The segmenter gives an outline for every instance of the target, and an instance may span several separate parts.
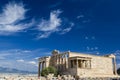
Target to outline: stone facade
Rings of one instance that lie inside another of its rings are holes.
[[[67,51],[69,52],[60,53],[59,51],[55,50],[53,51],[51,56],[39,58],[39,63],[38,76],[40,76],[40,72],[43,68],[51,66],[55,67],[59,72],[62,75],[69,75],[73,76],[86,77],[96,77],[107,76],[105,77],[112,76],[117,76],[116,67],[116,63],[115,56],[112,54],[103,56],[99,56],[87,54],[73,52]]]

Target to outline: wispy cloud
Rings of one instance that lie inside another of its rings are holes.
[[[44,20],[43,18],[38,26],[38,30],[44,32],[41,34],[39,34],[37,38],[39,39],[40,38],[46,38],[50,36],[50,34],[51,34],[56,31],[58,30],[58,28],[61,24],[62,20],[58,17],[61,12],[60,10],[55,10],[57,11],[52,11],[50,14],[50,19],[48,20]]]
[[[87,46],[86,49],[86,50],[90,51],[94,51],[98,50],[98,49],[97,45],[96,47],[91,47]]]
[[[70,27],[64,28],[66,29],[61,30],[60,34],[64,34],[72,30],[72,28],[74,25],[75,24],[71,22],[69,26]]]
[[[1,50],[0,53],[0,67],[4,67],[13,68],[21,70],[22,68],[22,70],[33,71],[37,71],[38,59],[39,57],[47,55],[50,55],[50,52],[45,49],[46,50],[42,49],[29,50],[15,49],[11,49],[9,50]],[[41,55],[40,53],[41,51]]]
[[[89,40],[87,39],[91,40],[95,40],[96,39],[95,36],[90,37],[92,36],[87,37],[89,36],[85,36],[85,40]]]
[[[56,32],[57,26],[58,28],[61,24],[61,19],[59,18],[58,17],[61,12],[60,10],[55,10],[57,11],[52,11],[50,14],[50,19],[49,20],[45,20],[43,19],[38,26],[40,28],[37,28],[41,31],[51,31],[55,30]]]
[[[70,31],[71,29],[72,31],[72,27],[74,23],[70,22],[66,22],[68,24],[70,24],[70,26],[66,27],[63,28],[62,26],[64,25],[62,24],[64,21],[60,17],[59,15],[63,12],[60,10],[55,10],[50,12],[50,17],[47,21],[46,19],[41,19],[41,20],[39,23],[36,19],[32,20],[34,19],[29,19],[29,21],[26,17],[26,13],[28,12],[28,9],[26,9],[23,3],[19,3],[11,2],[7,4],[2,8],[2,12],[0,14],[0,35],[13,35],[15,33],[20,32],[27,31],[32,29],[33,31],[33,27],[30,26],[34,26],[32,25],[37,26],[37,29],[34,29],[35,32],[36,30],[40,32],[37,33],[37,39],[46,38],[48,38],[51,34],[55,33],[64,34]]]
[[[77,19],[83,18],[84,16],[85,15],[81,15],[77,16]]]
[[[37,60],[40,58],[38,57],[33,58],[36,60]]]
[[[62,19],[58,16],[63,12],[59,10],[54,10],[56,11],[52,11],[50,14],[50,19],[48,20],[44,20],[43,18],[38,26],[38,30],[41,32],[37,37],[37,39],[45,38],[49,37],[52,33],[56,32],[62,34],[64,34],[68,32],[73,28],[71,27],[75,24],[73,23],[69,23],[71,24],[70,27],[64,28],[65,29],[61,28],[63,20],[62,22]]]
[[[0,24],[10,24],[15,22],[19,20],[21,20],[25,18],[26,9],[24,9],[24,7],[22,3],[18,4],[14,3],[10,3],[6,5],[3,9],[3,13],[0,14]]]
[[[3,8],[1,13],[0,14],[0,35],[9,35],[14,33],[17,32],[21,31],[27,28],[31,25],[31,21],[30,23],[23,23],[19,22],[26,19],[25,15],[27,11],[27,9],[25,9],[23,4],[21,3],[9,2],[11,3],[6,4]]]
[[[38,64],[34,61],[29,61],[28,63],[33,65],[37,65]]]
[[[0,56],[0,60],[6,59],[6,55],[7,56],[11,55],[8,53],[3,54],[5,53],[1,53]]]
[[[24,62],[24,60],[22,59],[20,59],[15,61],[19,62]]]
[[[39,33],[41,34],[37,35],[37,39],[46,38],[47,38],[54,32],[50,31],[49,32]]]
[[[70,27],[63,29],[64,30],[60,33],[63,34],[64,34],[68,32],[73,28],[71,27]]]

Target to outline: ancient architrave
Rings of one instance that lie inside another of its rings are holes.
[[[51,56],[43,57],[39,58],[39,64],[38,75],[40,75],[40,71],[44,68],[49,67],[47,66],[52,66],[56,68],[59,72],[60,74],[65,75],[79,76],[82,77],[112,77],[117,76],[116,68],[116,64],[115,55],[111,54],[109,55],[101,56],[86,54],[81,53],[71,52],[70,51],[61,53],[59,51],[55,50],[53,51]]]

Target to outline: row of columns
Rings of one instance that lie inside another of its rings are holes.
[[[58,55],[56,56],[57,60],[57,64],[64,64],[66,62],[67,58],[65,55]]]
[[[64,55],[56,55],[52,57],[53,60],[51,61],[55,60],[53,61],[57,63],[53,63],[54,65],[52,66],[56,66],[57,70],[58,68],[59,70],[68,68],[68,59],[67,54],[62,54]]]
[[[70,60],[71,68],[75,67],[78,68],[91,68],[91,60],[81,60],[77,59],[79,60],[75,59],[77,60]]]
[[[78,67],[81,68],[91,68],[91,60],[78,60]]]

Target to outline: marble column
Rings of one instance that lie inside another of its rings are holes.
[[[74,69],[75,62],[74,64],[74,60],[72,60],[72,65]]]
[[[42,62],[42,71],[44,68],[44,62]]]
[[[74,68],[74,60],[71,60],[71,68]]]
[[[68,68],[68,59],[69,58],[65,57],[65,61],[66,69]]]
[[[46,68],[46,60],[44,63],[44,68]]]
[[[61,54],[59,57],[59,64],[61,64]]]
[[[116,58],[114,56],[113,60],[114,70],[114,74],[117,75],[116,63]]]
[[[71,60],[68,60],[68,68],[71,68]]]
[[[78,68],[80,68],[80,60],[78,60]]]
[[[76,68],[78,68],[78,59],[76,59]]]
[[[85,61],[84,60],[82,61],[83,67],[84,69],[85,67]]]
[[[56,67],[58,70],[59,59],[58,55],[57,57],[56,55]]]
[[[40,77],[40,70],[41,66],[40,68],[41,64],[39,61],[38,66],[38,77]]]
[[[44,60],[43,65],[45,69],[46,66],[46,62]]]

